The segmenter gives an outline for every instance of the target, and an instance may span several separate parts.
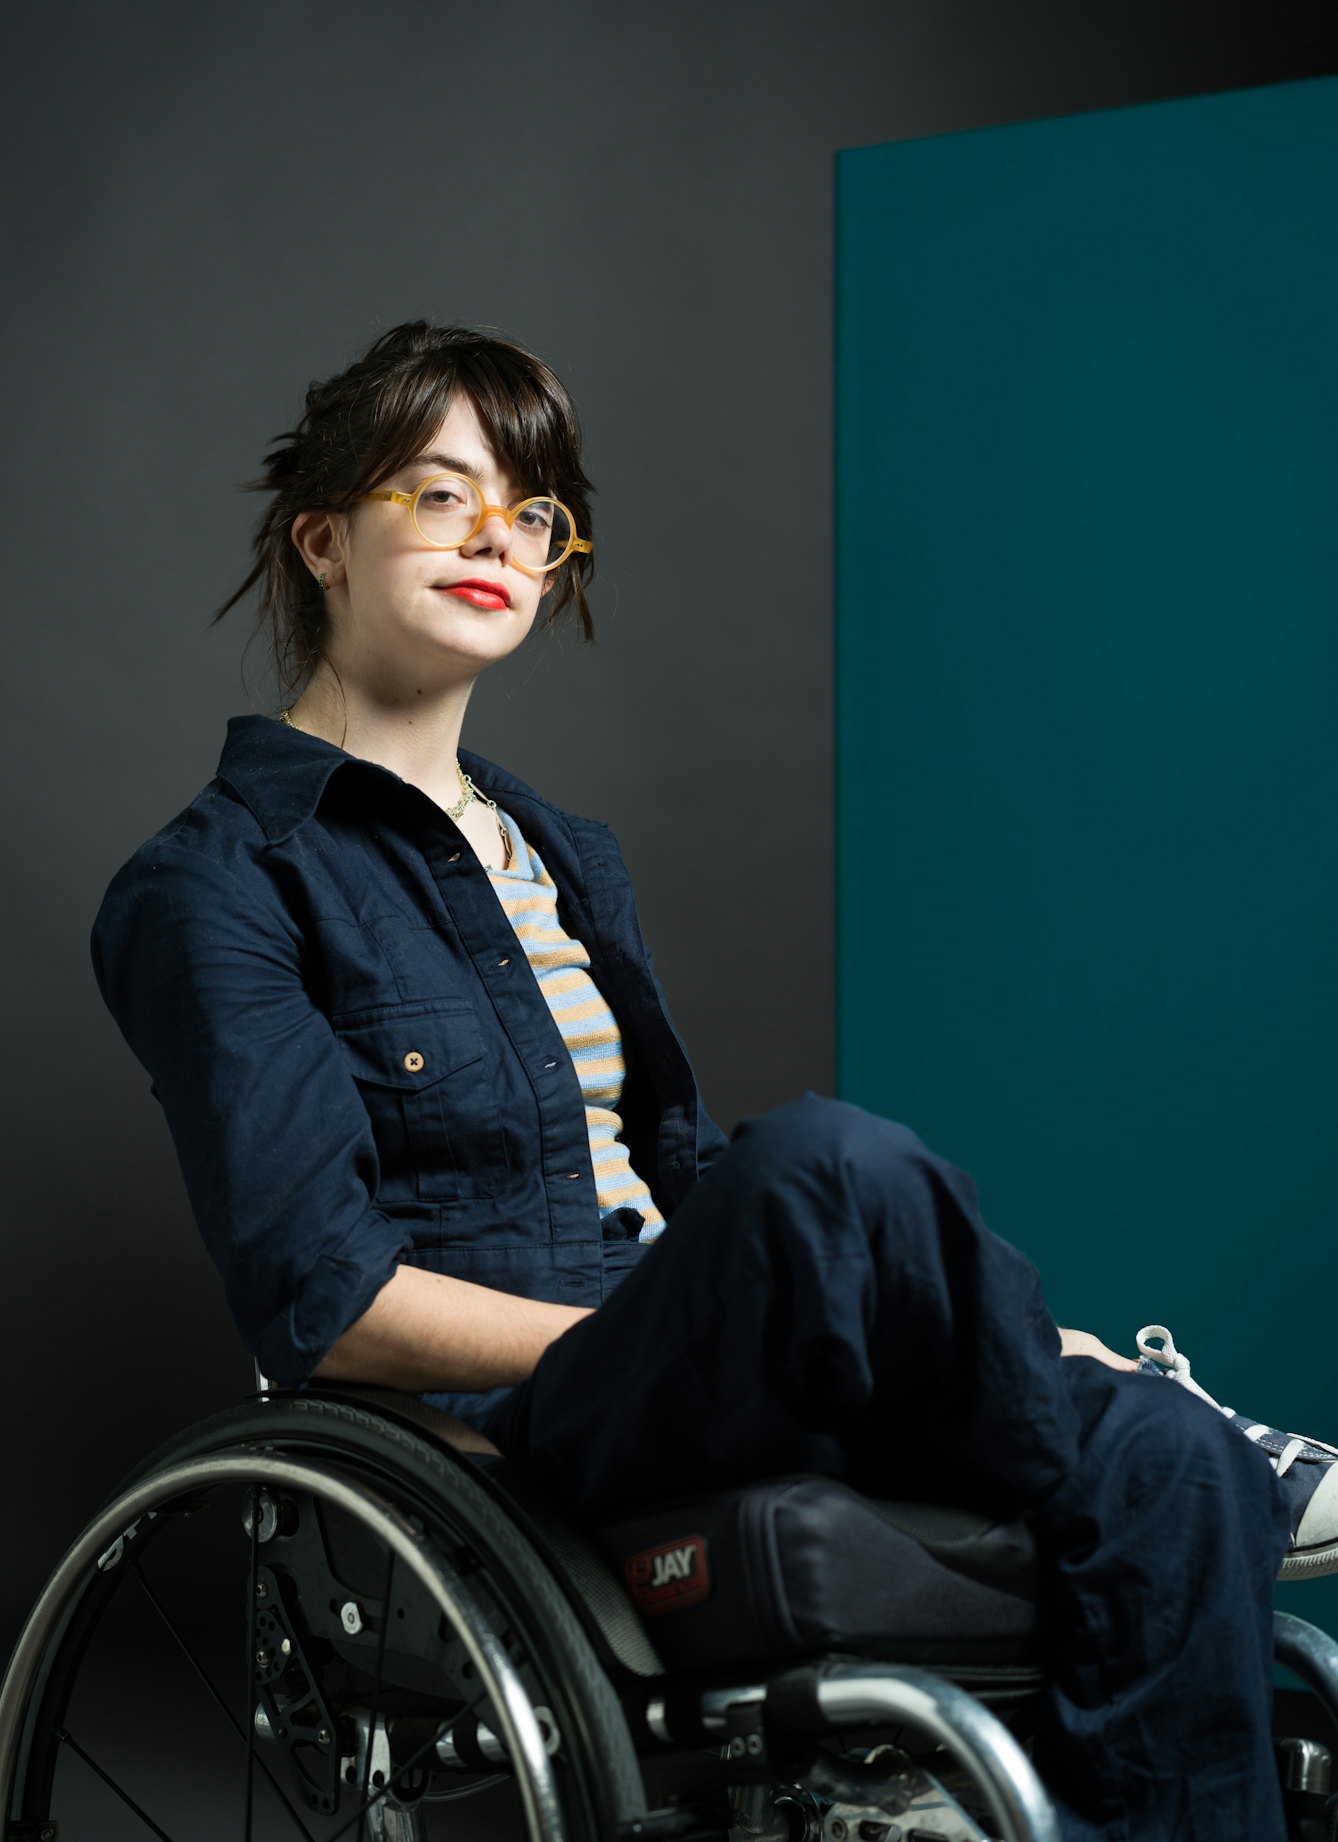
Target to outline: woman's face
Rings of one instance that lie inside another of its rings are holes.
[[[345,682],[351,675],[389,695],[440,689],[472,678],[516,649],[529,631],[552,578],[527,572],[512,561],[512,535],[506,521],[494,514],[462,548],[435,550],[419,536],[406,506],[375,500],[343,515],[304,513],[294,521],[293,538],[316,575],[324,571],[330,628],[329,659]],[[444,471],[468,474],[482,487],[486,504],[511,507],[525,496],[502,466],[469,398],[459,396],[422,454],[382,486],[409,493],[427,476]]]

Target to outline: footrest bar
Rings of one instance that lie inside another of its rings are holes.
[[[1294,1671],[1316,1694],[1338,1726],[1338,1641],[1319,1628],[1293,1615],[1274,1612],[1274,1657],[1278,1663]]]

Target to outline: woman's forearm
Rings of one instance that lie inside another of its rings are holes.
[[[318,1379],[380,1385],[408,1392],[479,1391],[518,1383],[530,1375],[547,1346],[590,1312],[588,1308],[548,1304],[408,1266],[401,1266],[362,1316],[343,1333],[314,1372]]]

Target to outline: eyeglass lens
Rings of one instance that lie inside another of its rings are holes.
[[[482,506],[475,486],[462,476],[444,475],[429,480],[418,497],[413,518],[422,538],[435,546],[447,548],[463,545],[476,530]],[[555,501],[540,498],[527,501],[512,519],[510,545],[515,561],[527,568],[543,570],[561,560],[567,554],[573,533],[567,514]]]

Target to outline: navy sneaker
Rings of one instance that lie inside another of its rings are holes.
[[[1192,1377],[1190,1360],[1177,1350],[1167,1327],[1149,1324],[1138,1333],[1139,1372],[1161,1375],[1180,1384],[1227,1418],[1267,1456],[1289,1499],[1292,1521],[1291,1546],[1277,1577],[1284,1580],[1311,1578],[1338,1572],[1338,1447],[1284,1432],[1254,1421],[1219,1404]],[[1160,1339],[1160,1347],[1148,1340]]]

